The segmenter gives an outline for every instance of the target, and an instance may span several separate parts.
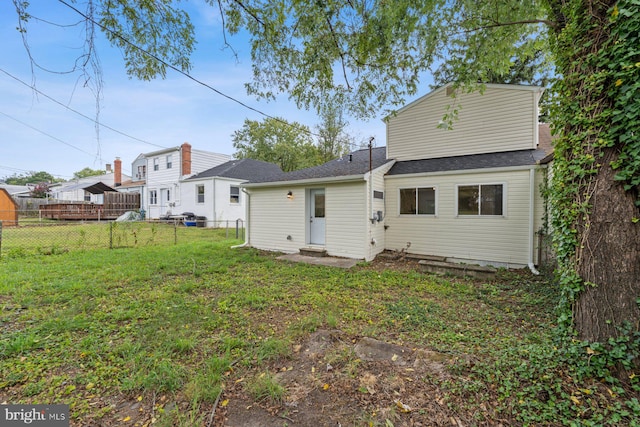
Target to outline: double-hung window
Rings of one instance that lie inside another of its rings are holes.
[[[166,169],[171,169],[172,167],[172,155],[170,154],[166,156]]]
[[[505,193],[503,184],[488,184],[486,185],[459,185],[457,188],[457,203],[459,216],[468,216],[472,215],[479,216],[502,216],[504,213],[504,201]]]
[[[404,188],[400,189],[400,215],[436,215],[436,191],[435,187],[418,187],[416,188]]]
[[[156,205],[157,203],[157,190],[150,190],[149,193],[149,204],[152,205]]]
[[[240,188],[237,186],[230,186],[230,203],[234,204],[238,204],[240,199]]]
[[[154,158],[153,161],[153,169],[154,171],[158,171],[159,169],[159,160],[158,158]]]
[[[196,189],[197,203],[204,203],[205,201],[205,189],[204,185],[196,185]]]

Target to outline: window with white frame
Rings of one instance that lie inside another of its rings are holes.
[[[240,200],[240,188],[237,186],[230,186],[230,203],[234,204],[238,204]]]
[[[463,216],[475,215],[476,216],[502,216],[504,213],[504,199],[505,193],[503,184],[484,184],[482,185],[461,185],[457,186],[457,197],[458,215]]]
[[[167,169],[171,169],[172,167],[172,155],[170,154],[166,156],[166,167]]]
[[[137,171],[136,178],[140,180],[145,179],[146,175],[146,165],[142,165],[137,167]]]
[[[436,191],[435,187],[418,187],[414,188],[400,188],[400,215],[435,215],[436,211]]]
[[[196,195],[197,203],[204,203],[205,201],[205,189],[204,185],[200,184],[201,185],[196,185]]]
[[[157,190],[150,190],[149,193],[149,204],[153,205],[157,205]]]
[[[154,171],[158,171],[159,169],[159,160],[158,158],[154,158],[153,161],[153,169]]]
[[[89,202],[91,201],[91,193],[85,190],[84,193],[84,201]]]

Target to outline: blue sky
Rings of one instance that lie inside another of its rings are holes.
[[[131,79],[125,73],[121,52],[107,43],[100,33],[97,47],[103,76],[103,85],[100,103],[100,121],[118,132],[100,126],[99,137],[94,122],[70,110],[95,119],[96,100],[92,84],[86,85],[80,73],[61,74],[48,72],[36,68],[32,71],[28,55],[17,28],[17,17],[12,1],[1,1],[0,6],[0,39],[2,43],[0,59],[0,178],[29,171],[45,171],[68,180],[73,173],[84,168],[102,169],[117,157],[122,159],[124,172],[129,174],[131,163],[139,154],[188,142],[196,149],[233,154],[231,135],[242,126],[245,119],[262,120],[264,116],[245,108],[176,72],[169,70],[166,79],[147,82]],[[278,116],[307,125],[313,129],[320,121],[314,112],[300,111],[284,97],[276,102],[259,101],[245,93],[244,84],[251,79],[250,47],[241,36],[229,39],[239,58],[223,46],[221,23],[215,9],[200,0],[179,3],[186,7],[196,28],[197,45],[191,75],[220,91],[271,116]],[[29,24],[27,35],[32,57],[45,68],[57,71],[69,70],[80,53],[84,39],[83,26],[56,26],[33,19]],[[81,16],[60,2],[48,0],[31,0],[30,11],[32,15],[47,21],[68,25],[81,21]],[[364,122],[349,119],[350,125],[347,132],[359,142],[375,137],[377,146],[385,145],[385,128],[380,117]],[[34,85],[41,94],[32,91],[30,85]]]

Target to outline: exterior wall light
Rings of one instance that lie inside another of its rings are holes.
[[[288,191],[287,196],[288,199],[293,199],[293,195],[292,191]]]

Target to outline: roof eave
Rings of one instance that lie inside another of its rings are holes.
[[[272,187],[277,187],[287,185],[305,185],[309,184],[332,183],[336,183],[360,181],[365,181],[365,174],[360,174],[354,175],[332,177],[312,178],[297,180],[272,181],[268,182],[252,183],[245,183],[241,185],[244,187],[249,188]]]

